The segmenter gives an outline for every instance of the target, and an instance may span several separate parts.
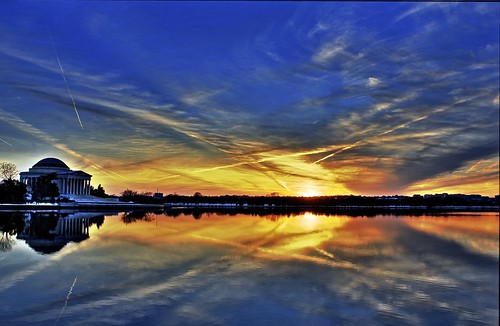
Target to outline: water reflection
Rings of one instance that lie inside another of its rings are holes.
[[[26,212],[0,213],[0,225],[2,233],[2,243],[9,243],[9,246],[2,245],[2,251],[10,251],[15,243],[15,240],[11,236],[16,235],[17,239],[23,240],[30,247],[37,252],[45,254],[50,254],[61,250],[64,246],[70,242],[80,242],[89,238],[89,227],[94,224],[98,227],[102,225],[104,221],[104,217],[103,213],[89,212],[66,213],[38,211],[40,212]]]
[[[381,215],[402,216],[426,216],[430,213],[421,209],[403,209],[399,210],[395,209],[373,208],[342,208],[320,207],[311,208],[293,207],[249,207],[225,208],[191,207],[173,207],[166,208],[164,214],[170,217],[177,217],[183,215],[189,215],[196,219],[200,219],[205,216],[209,216],[213,214],[235,216],[240,214],[264,217],[270,219],[277,219],[286,216],[295,216],[307,214],[311,214],[325,216],[339,216],[362,217],[373,217]],[[440,215],[445,214],[436,209],[431,215]]]
[[[170,324],[174,325],[197,324],[261,324],[320,325],[365,323],[377,325],[424,324],[495,324],[498,320],[498,213],[398,216],[351,217],[344,215],[330,216],[308,212],[284,215],[223,214],[199,211],[196,215],[179,209],[174,219],[171,211],[154,213],[134,212],[106,215],[98,229],[95,219],[89,221],[86,240],[68,245],[52,256],[32,255],[22,247],[22,240],[8,252],[0,253],[0,301],[7,302],[0,309],[0,314],[9,325],[42,324],[53,323],[59,318],[60,324]],[[42,230],[57,230],[57,220],[49,218]],[[24,231],[25,227],[11,222],[11,229]]]

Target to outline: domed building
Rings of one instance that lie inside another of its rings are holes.
[[[76,195],[90,195],[90,181],[92,176],[85,172],[72,170],[62,161],[56,158],[45,158],[36,163],[28,172],[20,172],[20,181],[28,186],[28,191],[35,184],[38,178],[54,173],[55,173],[57,178],[53,181],[58,187],[61,196]]]

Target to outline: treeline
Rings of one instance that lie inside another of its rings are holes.
[[[494,198],[482,196],[468,195],[439,195],[426,197],[422,196],[355,196],[357,195],[335,196],[302,197],[286,196],[238,196],[234,195],[214,196],[188,196],[172,194],[164,197],[162,202],[169,203],[180,203],[199,204],[203,203],[212,204],[235,204],[239,206],[247,205],[252,206],[306,206],[325,207],[338,206],[342,207],[353,206],[379,207],[384,206],[424,206],[428,207],[443,206],[498,206],[499,202],[498,197]]]

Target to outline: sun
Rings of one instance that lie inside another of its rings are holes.
[[[318,191],[313,189],[308,189],[306,190],[305,190],[299,194],[302,197],[314,197],[319,196],[322,194]]]
[[[320,189],[316,184],[307,182],[309,183],[307,183],[301,187],[301,188],[298,193],[300,196],[305,197],[313,197],[320,196],[322,195],[322,191]]]

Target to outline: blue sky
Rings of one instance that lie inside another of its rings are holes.
[[[22,171],[49,155],[63,159],[72,169],[82,169],[92,174],[94,184],[102,183],[109,192],[117,194],[127,188],[169,193],[240,194],[265,194],[273,192],[293,195],[376,194],[452,192],[498,194],[499,114],[499,3],[217,2],[7,2],[2,5],[0,21],[0,161],[14,162]]]

